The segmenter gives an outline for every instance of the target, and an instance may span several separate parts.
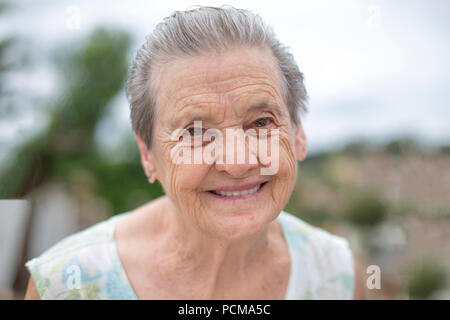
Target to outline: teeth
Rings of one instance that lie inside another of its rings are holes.
[[[256,192],[260,189],[261,185],[261,184],[249,190],[236,191],[232,192],[219,191],[215,191],[213,192],[219,195],[228,197],[235,196],[233,197],[245,195],[252,194]]]

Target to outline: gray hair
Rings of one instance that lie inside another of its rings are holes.
[[[145,42],[138,51],[130,69],[126,91],[130,106],[132,127],[134,131],[145,143],[150,149],[152,141],[153,126],[157,100],[153,92],[151,80],[152,66],[159,62],[166,61],[178,56],[199,54],[206,51],[222,51],[237,45],[254,47],[269,48],[275,57],[281,72],[282,90],[292,122],[297,127],[300,122],[300,113],[306,113],[307,94],[303,82],[303,75],[300,71],[292,55],[285,46],[280,43],[271,27],[265,24],[261,17],[247,10],[234,8],[230,6],[216,7],[199,6],[197,8],[185,11],[176,11],[157,25],[154,31],[147,37]]]

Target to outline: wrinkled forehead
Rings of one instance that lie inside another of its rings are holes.
[[[169,62],[159,65],[153,72],[152,82],[158,105],[169,111],[183,104],[194,103],[201,100],[216,99],[228,101],[238,98],[241,94],[269,94],[275,99],[280,99],[282,95],[280,72],[275,59],[269,50],[258,48],[237,48],[221,53],[206,53],[196,56],[184,56],[175,58]]]

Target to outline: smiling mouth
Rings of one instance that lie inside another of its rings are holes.
[[[250,195],[257,193],[267,182],[264,182],[250,189],[245,190],[233,191],[225,191],[213,190],[207,191],[218,196],[227,197],[239,197],[243,196]]]

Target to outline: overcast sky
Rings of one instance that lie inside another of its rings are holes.
[[[137,1],[106,1],[18,0],[16,9],[3,17],[0,23],[0,36],[13,33],[25,36],[34,46],[35,67],[25,74],[18,74],[13,78],[12,86],[38,97],[50,96],[57,88],[53,75],[56,71],[48,65],[48,55],[57,45],[64,44],[68,46],[87,34],[95,26],[103,24],[121,26],[131,33],[135,41],[134,50],[142,43],[146,34],[150,33],[158,22],[175,10],[183,10],[193,5],[219,5],[228,4],[258,12],[274,28],[282,42],[290,47],[305,77],[310,98],[309,112],[303,120],[311,152],[338,147],[345,143],[358,138],[386,141],[395,137],[408,135],[431,144],[450,143],[450,67],[448,60],[450,53],[450,0],[396,0],[356,0],[352,1],[330,0],[288,1]],[[46,122],[37,107],[30,106],[30,111],[13,122],[0,121],[0,146],[4,147],[37,130]],[[100,127],[98,138],[105,146],[112,145],[118,140],[111,129],[118,135],[129,130],[128,106],[122,91],[113,104],[111,114]]]

